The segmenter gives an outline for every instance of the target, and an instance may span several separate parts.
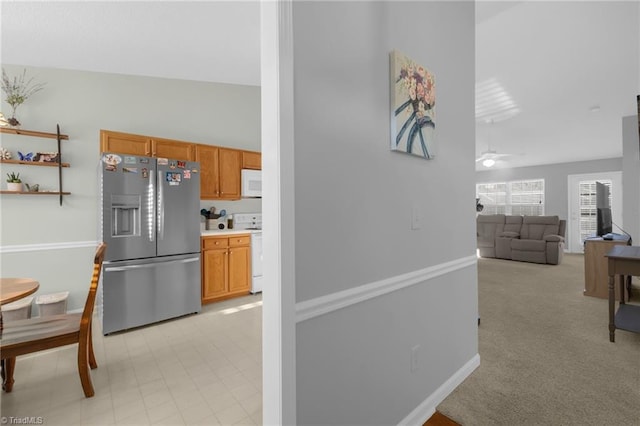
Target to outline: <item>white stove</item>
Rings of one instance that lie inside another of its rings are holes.
[[[234,229],[251,231],[252,274],[252,280],[251,293],[256,294],[254,293],[262,292],[262,265],[263,261],[262,236],[262,213],[233,213],[234,223]]]

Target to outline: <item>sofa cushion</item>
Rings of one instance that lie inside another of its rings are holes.
[[[544,238],[545,241],[550,242],[564,242],[564,238],[562,236],[558,235],[545,235]]]
[[[504,231],[497,234],[498,238],[519,238],[520,235],[519,232],[512,232]]]
[[[523,217],[521,216],[517,216],[507,215],[509,216],[505,216],[505,220],[504,231],[507,232],[515,232],[519,234],[520,232],[523,221]]]
[[[478,247],[494,247],[496,235],[504,229],[505,215],[499,214],[497,215],[479,215],[477,218],[477,241]]]
[[[523,219],[523,223],[520,232],[520,238],[524,240],[530,239],[533,240],[543,240],[545,235],[558,235],[559,229],[559,223],[560,221],[558,216],[525,216]]]
[[[511,242],[511,250],[530,251],[546,251],[546,241],[542,240],[520,239],[512,239]]]

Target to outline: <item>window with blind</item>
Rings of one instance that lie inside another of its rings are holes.
[[[587,181],[579,181],[579,223],[580,241],[583,242],[587,238],[596,235],[597,231],[596,186],[596,180],[591,180]],[[599,179],[598,182],[602,183],[611,189],[612,181]],[[612,203],[610,190],[609,195],[609,206]]]
[[[527,215],[531,216],[544,215],[544,179],[528,180],[492,183],[481,183],[476,185],[476,197],[480,199],[480,203],[484,205],[483,214]]]

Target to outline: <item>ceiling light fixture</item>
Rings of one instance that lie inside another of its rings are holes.
[[[495,165],[495,160],[488,158],[490,159],[485,159],[482,163],[485,167],[489,168]]]

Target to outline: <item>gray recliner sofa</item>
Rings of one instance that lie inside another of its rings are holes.
[[[547,264],[559,264],[562,260],[565,245],[566,221],[561,219],[557,216],[514,216],[497,214],[499,215],[477,215],[477,241],[478,251],[480,256]]]

